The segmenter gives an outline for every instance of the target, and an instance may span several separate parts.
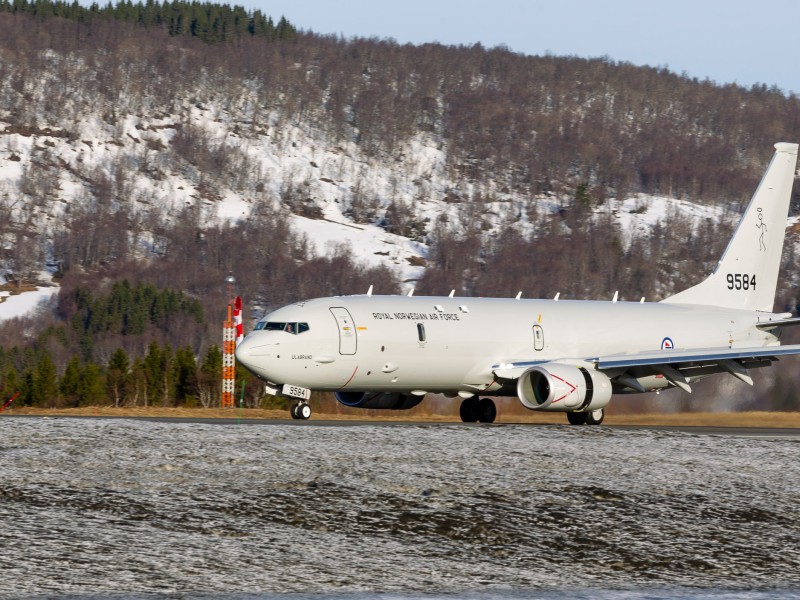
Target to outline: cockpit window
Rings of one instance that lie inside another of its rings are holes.
[[[295,335],[306,332],[310,329],[308,323],[268,322],[257,323],[256,330],[263,329],[267,331],[284,331]]]
[[[262,322],[264,321],[257,323],[254,329],[255,331],[260,330],[265,328],[266,322]]]

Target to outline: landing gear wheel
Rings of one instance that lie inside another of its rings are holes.
[[[567,415],[568,422],[572,425],[583,425],[587,423],[587,418],[590,413],[580,412],[568,412]]]
[[[299,419],[305,420],[309,419],[312,413],[311,407],[307,403],[303,402],[299,404],[299,405],[296,411]]]
[[[489,398],[481,398],[477,404],[477,412],[478,420],[483,423],[494,423],[497,413],[496,404]]]
[[[473,423],[478,421],[479,411],[479,400],[475,396],[464,400],[461,405],[460,410],[460,417],[463,423]]]
[[[599,409],[586,413],[586,425],[599,425],[603,422],[604,418],[604,409]]]
[[[300,405],[301,404],[297,401],[293,401],[290,405],[289,409],[292,419],[298,419],[301,417],[299,417],[297,412]]]

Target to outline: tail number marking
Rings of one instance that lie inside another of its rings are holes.
[[[756,289],[756,278],[755,274],[751,275],[743,274],[733,274],[729,273],[726,278],[727,280],[727,286],[729,290],[743,290]]]

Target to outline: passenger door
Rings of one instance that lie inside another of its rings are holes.
[[[336,320],[339,333],[339,353],[345,355],[352,355],[356,353],[357,349],[357,334],[355,325],[351,316],[348,310],[342,307],[331,307],[330,310]]]

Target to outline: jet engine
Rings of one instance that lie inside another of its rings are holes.
[[[346,406],[367,409],[378,409],[401,410],[410,409],[417,405],[422,401],[423,397],[408,395],[396,392],[336,392],[335,396],[338,402]]]
[[[524,407],[534,410],[572,412],[570,411],[591,411],[605,407],[610,401],[612,390],[611,380],[602,372],[577,366],[555,363],[547,363],[527,369],[519,378],[517,384],[517,394]]]

